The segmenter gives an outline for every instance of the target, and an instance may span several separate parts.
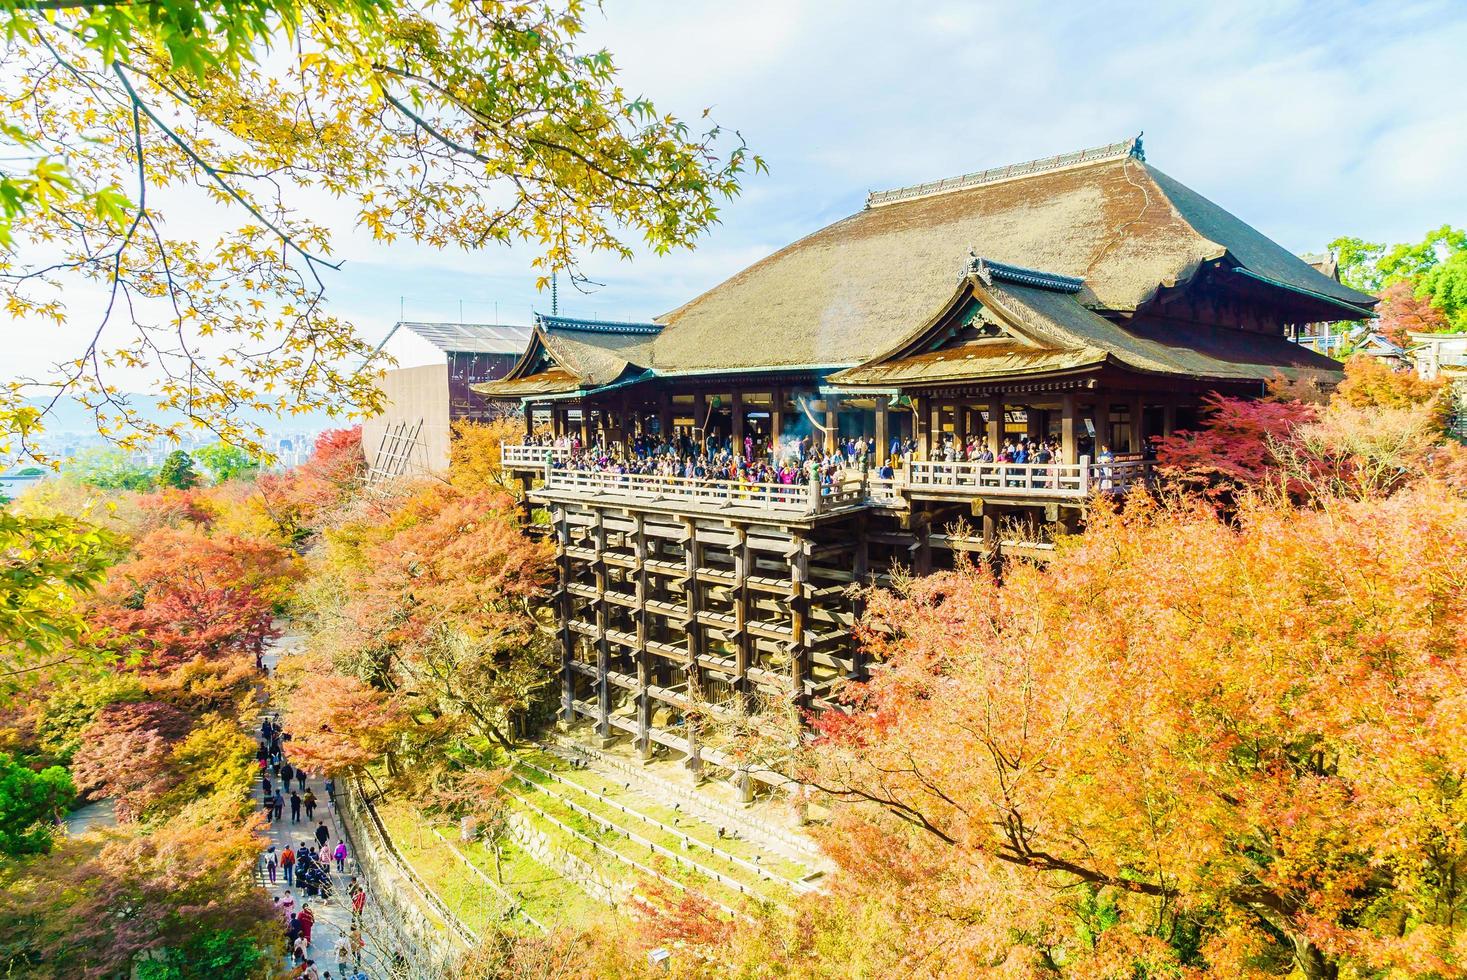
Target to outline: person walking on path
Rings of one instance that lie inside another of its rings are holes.
[[[312,789],[306,789],[303,798],[303,803],[306,813],[307,819],[314,819],[314,813],[317,803],[317,799]]]
[[[349,887],[354,926],[359,923],[365,906],[365,891],[354,876],[351,880]]]
[[[338,839],[334,852],[334,857],[338,873],[344,873],[344,863],[347,856],[347,848],[343,840]]]
[[[301,928],[301,934],[307,947],[311,946],[311,939],[312,929],[315,921],[315,917],[308,904],[303,903],[301,911],[297,918]]]
[[[285,880],[288,885],[294,885],[294,869],[296,861],[296,853],[287,845],[281,857],[281,864]]]
[[[297,792],[292,791],[290,795],[291,823],[297,823],[300,821],[302,802],[301,798]]]
[[[296,775],[300,791],[305,792],[306,788],[307,776],[306,772],[300,769],[296,769]]]
[[[279,775],[282,782],[282,788],[289,790],[291,781],[294,775],[294,770],[289,762],[282,761],[279,772]]]
[[[284,799],[279,790],[277,790],[273,800],[273,819],[278,822],[283,818]]]
[[[265,855],[265,862],[269,881],[272,886],[277,882],[277,873],[279,865],[279,856],[273,843],[268,849]]]
[[[324,821],[319,822],[315,832],[318,847],[324,847],[330,839],[331,835]]]

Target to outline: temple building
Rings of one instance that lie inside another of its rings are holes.
[[[613,472],[559,465],[571,450],[562,445],[505,446],[505,463],[520,470],[558,545],[564,717],[589,719],[603,738],[628,737],[648,756],[660,746],[752,785],[700,718],[737,715],[774,697],[819,710],[834,684],[865,672],[849,633],[859,609],[850,584],[884,581],[895,565],[923,572],[949,563],[956,551],[1037,553],[1055,530],[1076,528],[1096,494],[1116,494],[1149,477],[1148,440],[1195,425],[1208,392],[1255,397],[1275,375],[1337,380],[1339,364],[1290,340],[1296,325],[1370,318],[1375,298],[1350,289],[1148,163],[1137,140],[869,195],[864,209],[776,252],[659,319],[633,324],[540,316],[523,355],[502,380],[473,386],[482,395],[522,402],[528,431],[604,446],[655,435],[758,454],[776,437],[810,436],[832,448],[849,437],[873,440],[878,465],[897,447],[913,446],[891,479],[850,471],[834,485],[737,482]],[[1055,444],[1058,453],[1041,464],[955,460],[942,446],[982,439],[991,447],[1026,437]]]
[[[460,421],[485,421],[518,407],[515,403],[491,400],[471,390],[472,385],[501,378],[516,364],[529,343],[531,328],[522,325],[399,321],[389,331],[375,352],[391,359],[378,384],[386,400],[381,413],[363,422],[363,445],[372,479],[391,479],[406,475],[427,475],[447,472],[453,423]]]

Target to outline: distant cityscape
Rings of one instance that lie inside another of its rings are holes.
[[[269,429],[261,441],[277,458],[272,468],[281,469],[293,467],[304,461],[310,454],[313,443],[324,427],[313,425],[309,428],[292,428]],[[46,456],[62,460],[70,459],[89,450],[110,448],[114,445],[93,431],[47,431],[37,443]],[[177,444],[165,439],[159,439],[145,447],[125,454],[128,461],[141,466],[156,467],[172,452],[179,449],[191,453],[200,448],[220,441],[213,433],[187,433]]]
[[[64,463],[90,451],[112,449],[115,445],[98,434],[90,414],[74,404],[62,403],[51,413],[45,429],[36,441],[36,448],[44,457]],[[270,469],[286,469],[298,465],[308,458],[318,435],[324,430],[352,424],[318,413],[283,420],[262,416],[243,420],[261,425],[266,430],[261,442],[275,457]],[[124,455],[127,463],[146,468],[158,468],[171,452],[181,449],[192,454],[201,448],[219,441],[212,432],[185,432],[177,444],[161,438]],[[0,496],[14,497],[53,472],[29,460],[0,462]],[[161,414],[145,411],[146,415],[162,419]]]

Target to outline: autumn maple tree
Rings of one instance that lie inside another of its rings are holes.
[[[362,501],[362,511],[331,532],[315,581],[307,587],[308,605],[317,610],[315,644],[340,670],[382,690],[396,691],[418,709],[463,725],[467,731],[507,746],[512,743],[509,721],[526,711],[553,677],[553,650],[539,611],[549,583],[549,548],[523,534],[514,499],[491,489],[468,493],[440,483],[409,487],[396,499]]]
[[[288,584],[298,574],[293,555],[269,540],[211,536],[198,529],[162,527],[138,540],[131,558],[113,569],[95,604],[91,619],[96,629],[110,631],[109,643],[121,656],[139,655],[146,666],[176,665],[197,656],[216,657],[261,651],[266,641],[278,634],[273,621],[276,606],[283,601]]]
[[[0,866],[0,952],[7,969],[22,975],[57,980],[112,977],[147,959],[167,963],[186,951],[208,951],[235,969],[215,971],[214,976],[240,978],[259,975],[260,965],[275,958],[275,918],[267,896],[253,881],[259,848],[256,824],[230,813],[226,805],[197,804],[153,827],[127,827],[102,836],[69,841],[50,854],[23,865]]]
[[[1130,503],[1123,513],[1099,508],[1084,536],[1067,541],[1049,569],[1011,565],[1002,583],[971,566],[872,592],[859,636],[876,662],[870,680],[843,688],[844,709],[814,719],[814,735],[781,762],[834,800],[836,819],[820,838],[843,872],[808,913],[875,975],[941,976],[1008,975],[1146,976],[1184,971],[1222,976],[1455,975],[1464,949],[1462,875],[1467,869],[1467,746],[1459,724],[1467,646],[1467,584],[1461,562],[1467,499],[1430,480],[1386,498],[1305,510],[1250,499],[1230,524],[1206,508]],[[741,963],[745,945],[768,943],[770,928],[702,947],[729,964]],[[818,940],[785,949],[795,975],[817,975]],[[882,923],[870,936],[851,932],[852,921]]]
[[[276,673],[276,685],[285,705],[281,723],[291,734],[291,758],[311,771],[334,776],[360,773],[382,760],[411,721],[400,697],[370,686],[356,677],[332,672],[330,664],[321,657],[296,657],[283,663]]]

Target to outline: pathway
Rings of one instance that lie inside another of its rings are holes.
[[[311,943],[308,951],[323,979],[337,980],[354,976],[350,969],[344,972],[340,969],[335,951],[339,937],[350,934],[352,916],[347,886],[355,869],[354,856],[349,854],[343,874],[332,869],[333,897],[329,899],[307,898],[301,889],[286,885],[281,874],[272,887],[261,862],[256,880],[276,898],[282,897],[289,891],[298,913],[305,903],[311,908],[315,918]],[[314,835],[318,821],[324,821],[330,833],[330,846],[334,849],[337,841],[345,836],[340,830],[334,805],[328,801],[324,779],[314,774],[307,778],[307,788],[314,791],[318,801],[315,820],[307,820],[303,807],[299,823],[292,823],[288,791],[283,791],[286,801],[281,820],[268,824],[267,834],[277,853],[282,853],[287,845],[297,850],[303,840],[315,847]],[[379,924],[374,928],[375,916],[364,916],[361,935],[364,942],[360,976],[373,980],[385,980],[401,974],[391,968],[396,943]],[[286,636],[277,641],[264,655],[264,662],[272,672],[280,656],[291,652],[301,644],[298,637]],[[264,786],[257,780],[253,799],[260,802]],[[289,741],[285,743],[286,758],[289,762]],[[299,788],[298,780],[292,779],[292,788]],[[271,774],[272,782],[279,786],[279,780]],[[368,904],[373,900],[369,891]]]

